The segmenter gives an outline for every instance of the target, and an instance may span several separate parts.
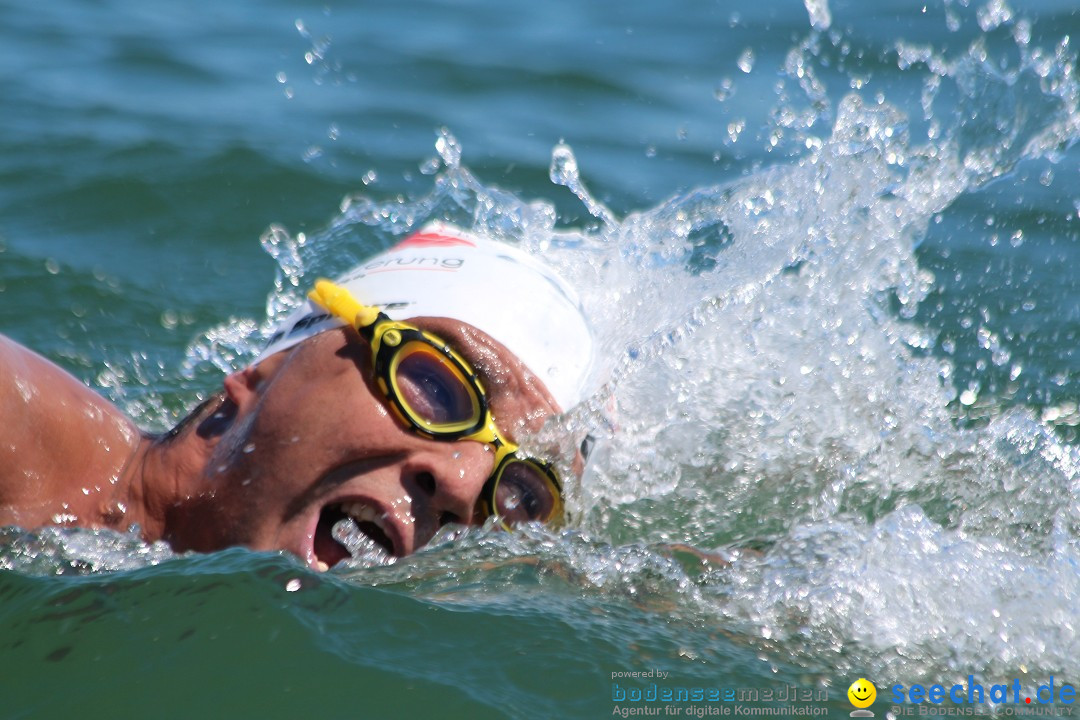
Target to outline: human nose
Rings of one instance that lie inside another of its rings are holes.
[[[470,523],[485,483],[494,470],[495,453],[490,445],[468,440],[449,443],[432,441],[432,446],[414,456],[404,482],[413,499],[413,514],[422,525],[431,525],[431,534],[447,523]]]

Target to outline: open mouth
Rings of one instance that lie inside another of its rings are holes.
[[[325,571],[344,560],[354,557],[366,550],[381,551],[392,558],[397,555],[384,513],[361,501],[347,501],[328,505],[322,509],[315,532],[313,547],[317,570]]]

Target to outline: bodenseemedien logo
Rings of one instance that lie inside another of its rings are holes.
[[[858,678],[848,689],[848,697],[850,702],[857,709],[850,713],[850,717],[874,717],[874,713],[866,709],[873,704],[876,698],[876,689],[874,685],[864,678]]]

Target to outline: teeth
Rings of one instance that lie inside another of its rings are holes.
[[[357,501],[351,503],[341,504],[341,510],[352,517],[359,522],[364,521],[378,522],[382,519],[379,513],[373,508],[362,502]]]
[[[362,502],[356,501],[357,502],[346,503],[341,505],[341,511],[351,516],[356,523],[365,522],[370,522],[374,524],[389,536],[386,520],[386,515],[377,511],[376,509]]]
[[[320,560],[316,562],[316,567],[319,572],[327,572],[329,569],[329,565],[325,562]]]

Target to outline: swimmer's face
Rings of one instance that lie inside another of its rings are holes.
[[[389,409],[373,382],[370,348],[352,331],[334,330],[319,335],[227,379],[226,390],[237,408],[235,419],[220,438],[203,473],[202,491],[177,513],[173,544],[186,549],[209,550],[242,544],[256,550],[289,550],[319,570],[348,557],[348,552],[330,536],[333,524],[348,514],[356,518],[361,529],[394,556],[407,555],[428,542],[443,524],[473,522],[478,497],[493,468],[493,451],[476,441],[443,442],[422,438],[404,426]],[[409,321],[446,339],[481,375],[497,425],[512,439],[539,428],[558,409],[551,397],[512,354],[491,338],[463,323],[440,318]]]

